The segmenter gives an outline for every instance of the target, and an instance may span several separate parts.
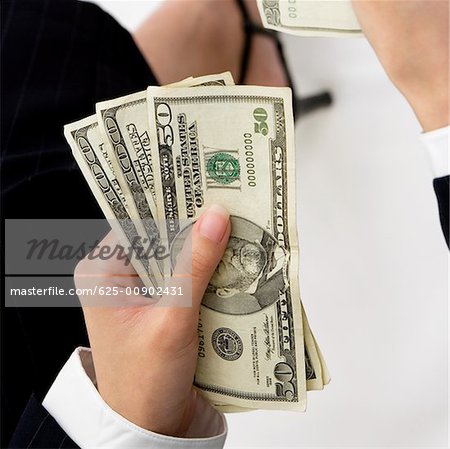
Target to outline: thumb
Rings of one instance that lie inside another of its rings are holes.
[[[170,285],[182,293],[182,298],[168,295],[162,298],[157,305],[167,309],[163,312],[168,312],[173,320],[175,313],[179,319],[185,318],[198,320],[198,311],[206,288],[213,274],[223,255],[229,239],[231,227],[228,212],[221,206],[213,205],[200,217],[194,225],[191,233],[186,240],[178,257]]]

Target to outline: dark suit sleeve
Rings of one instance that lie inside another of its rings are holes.
[[[434,179],[433,184],[437,199],[439,210],[440,221],[442,228],[447,244],[450,249],[449,238],[449,186],[450,176],[443,177]]]
[[[61,428],[55,420],[33,395],[29,401],[24,411],[14,434],[8,447],[11,448],[28,448],[32,449],[36,448],[59,449],[72,449],[79,448],[68,436]]]

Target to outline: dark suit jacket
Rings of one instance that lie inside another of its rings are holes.
[[[28,448],[32,449],[37,448],[46,448],[50,449],[54,448],[69,449],[79,448],[62,429],[54,419],[44,408],[36,398],[32,396],[27,404],[8,447],[17,449]]]
[[[94,5],[68,0],[2,0],[1,22],[2,68],[1,153],[2,229],[7,218],[103,218],[72,157],[62,133],[63,125],[93,113],[95,102],[144,89],[148,84],[157,84],[129,34],[110,17]],[[87,345],[87,337],[80,309],[47,309],[5,308],[2,302],[1,327],[1,407],[1,447],[6,447],[11,440],[11,447],[71,448],[76,446],[41,405],[41,401],[60,369],[76,346]],[[447,243],[449,235],[448,207],[449,199],[449,176],[433,181],[438,199],[441,221]],[[2,252],[2,275],[4,272],[4,256]]]

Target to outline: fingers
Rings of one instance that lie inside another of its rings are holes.
[[[128,288],[133,293],[135,287],[141,287],[142,283],[139,277],[130,262],[124,249],[120,244],[115,234],[111,230],[101,242],[95,252],[91,253],[79,262],[75,270],[74,277],[75,286],[79,292],[79,297],[83,307],[115,307],[148,305],[152,302],[140,295],[130,294],[126,294]]]
[[[229,213],[221,207],[216,205],[210,207],[198,220],[194,225],[179,254],[172,278],[169,283],[168,289],[172,294],[167,294],[156,302],[139,295],[128,295],[124,293],[126,288],[142,285],[135,271],[126,258],[120,258],[116,255],[102,259],[84,259],[78,265],[75,272],[75,283],[78,288],[99,292],[98,288],[103,287],[102,294],[79,295],[84,308],[92,306],[121,307],[128,307],[133,308],[152,305],[156,306],[151,313],[157,318],[176,320],[181,320],[184,325],[191,326],[197,323],[200,304],[208,284],[215,270],[223,255],[229,238],[231,227],[229,219]],[[117,239],[111,231],[101,243],[100,248],[107,247],[114,248],[118,246]],[[111,289],[110,294],[106,294],[105,288]]]
[[[213,206],[203,215],[195,225],[192,232],[192,252],[191,256],[192,268],[192,292],[193,306],[198,309],[207,286],[223,255],[229,239],[231,228],[229,217],[229,213],[224,209],[218,206]]]
[[[100,243],[97,251],[91,253],[79,262],[75,270],[75,279],[77,283],[84,283],[87,278],[96,278],[99,280],[106,281],[112,284],[120,284],[121,286],[136,285],[139,279],[135,271],[126,255],[124,250],[120,245],[113,231],[110,231]]]

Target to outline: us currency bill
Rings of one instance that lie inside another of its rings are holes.
[[[156,203],[157,198],[155,191],[151,144],[149,133],[149,121],[146,94],[146,90],[129,95],[96,104],[99,127],[108,154],[121,187],[130,205],[130,213],[134,218],[142,220],[145,230],[140,229],[140,233],[145,235],[152,240],[154,245],[163,247],[167,241],[165,228],[156,226],[158,214]],[[232,85],[234,82],[230,72],[195,78],[191,77],[171,85],[171,88],[181,87],[214,86]],[[164,259],[157,260],[158,267],[152,266],[158,277],[167,279],[170,273],[164,263]]]
[[[302,316],[304,333],[305,353],[305,367],[307,386],[307,390],[322,390],[324,386],[321,361],[316,343],[309,325],[303,305],[301,306],[302,312]]]
[[[301,304],[298,286],[298,247],[295,224],[295,170],[293,146],[293,127],[289,89],[235,87],[230,73],[195,78],[191,77],[164,88],[154,88],[97,105],[97,115],[67,126],[65,132],[76,159],[107,218],[116,218],[112,223],[122,245],[129,247],[135,236],[142,238],[148,231],[141,222],[136,199],[145,200],[153,218],[158,219],[158,235],[170,249],[170,258],[164,266],[155,269],[169,275],[193,221],[212,203],[223,204],[232,214],[232,238],[206,292],[200,314],[198,364],[195,385],[215,407],[225,412],[242,412],[259,408],[305,410],[307,390],[322,389],[330,380],[328,371]],[[154,264],[134,256],[133,265],[146,286],[155,285]],[[137,189],[130,181],[138,182],[143,195],[133,196]],[[133,219],[137,219],[136,227],[122,226]],[[114,126],[105,121],[105,117],[114,117]],[[128,172],[131,165],[135,168],[132,178]],[[136,255],[143,254],[142,248],[135,248]],[[126,151],[127,165],[121,159]]]
[[[155,163],[155,187],[158,209],[164,219],[173,262],[190,228],[179,229],[180,219],[193,221],[212,203],[224,204],[232,215],[232,235],[224,257],[212,279],[203,300],[199,324],[199,354],[195,384],[210,401],[248,408],[305,410],[306,404],[306,389],[304,336],[298,282],[298,248],[295,223],[295,169],[291,96],[290,89],[231,86],[222,90],[200,87],[196,89],[169,89],[149,87],[147,99],[150,122],[150,138],[158,150],[151,156]]]
[[[155,249],[164,246],[164,239],[157,225],[157,211],[153,194],[153,179],[150,145],[150,140],[144,129],[140,128],[141,124],[145,126],[141,116],[132,114],[132,110],[123,105],[139,105],[143,100],[139,98],[139,93],[128,96],[126,104],[123,98],[96,104],[96,108],[100,134],[107,154],[112,164],[113,170],[125,198],[130,215],[136,222],[136,228],[143,241]],[[149,259],[150,268],[157,286],[162,286],[166,278],[164,259],[153,257]]]
[[[362,32],[356,16],[352,7],[351,0],[257,0],[259,11],[264,27],[278,31],[301,36],[318,37],[324,36],[329,37],[354,37],[361,36]]]
[[[125,248],[131,248],[134,252],[129,255],[131,263],[143,282],[148,287],[156,286],[157,282],[151,269],[149,261],[146,255],[146,250],[142,245],[142,240],[128,211],[129,209],[125,197],[113,172],[111,163],[105,158],[104,147],[96,116],[95,115],[65,126],[64,132],[73,154],[88,184],[104,214],[118,238],[121,245]]]

